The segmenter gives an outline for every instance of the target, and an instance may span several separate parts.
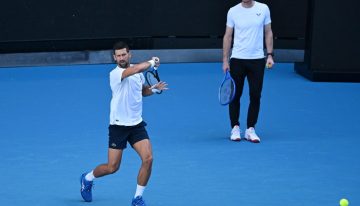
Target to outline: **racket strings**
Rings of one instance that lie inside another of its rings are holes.
[[[220,103],[222,104],[226,104],[232,101],[233,98],[235,94],[234,84],[232,80],[230,79],[226,79],[228,80],[225,80],[220,88],[219,99],[220,97]]]
[[[148,72],[146,73],[146,77],[147,83],[150,85],[148,86],[152,86],[158,83],[159,82],[158,80],[152,72]]]

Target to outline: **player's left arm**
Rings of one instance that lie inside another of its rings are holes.
[[[155,85],[154,84],[151,88],[149,85],[145,85],[144,83],[142,90],[142,94],[144,97],[149,96],[155,93],[163,90],[167,90],[168,89],[167,87],[167,83],[165,82],[160,81],[160,82]]]
[[[153,94],[153,91],[151,90],[149,85],[143,85],[142,90],[142,96],[143,96],[146,97],[144,96],[149,96]]]
[[[273,34],[271,26],[271,23],[270,23],[264,26],[265,33],[265,42],[267,53],[268,54],[273,54]],[[266,60],[266,65],[267,65],[269,69],[274,63],[273,55],[267,55]]]

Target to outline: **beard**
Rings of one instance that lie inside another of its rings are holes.
[[[118,64],[121,68],[125,68],[129,67],[129,62],[123,61],[119,61]]]

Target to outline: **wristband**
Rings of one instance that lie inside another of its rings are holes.
[[[274,53],[267,53],[267,56],[271,56],[274,57]]]
[[[155,66],[155,62],[156,61],[152,60],[147,61],[151,64],[151,67],[154,67]]]
[[[155,88],[151,89],[152,93],[160,93],[160,91],[161,90]]]

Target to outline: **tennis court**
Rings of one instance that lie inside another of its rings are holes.
[[[338,205],[341,198],[347,198],[351,205],[360,205],[360,149],[360,126],[360,83],[319,83],[308,81],[294,72],[293,64],[277,64],[272,71],[266,71],[261,108],[257,130],[262,142],[256,145],[245,141],[231,142],[228,137],[230,130],[227,107],[220,106],[217,97],[218,87],[223,77],[220,63],[183,63],[179,64],[163,64],[159,70],[161,78],[168,82],[170,90],[144,99],[144,119],[148,124],[147,128],[152,140],[154,155],[153,173],[143,197],[150,206],[250,205],[255,206],[323,206]],[[1,177],[0,204],[16,206],[70,206],[91,205],[95,206],[130,205],[136,185],[136,178],[140,160],[130,147],[126,150],[118,173],[96,180],[93,192],[93,203],[84,203],[79,192],[79,175],[107,161],[107,130],[111,93],[108,81],[108,74],[114,64],[98,65],[87,65],[5,68],[0,68],[0,173]],[[241,122],[245,124],[248,99],[247,87],[245,87],[241,109]]]

